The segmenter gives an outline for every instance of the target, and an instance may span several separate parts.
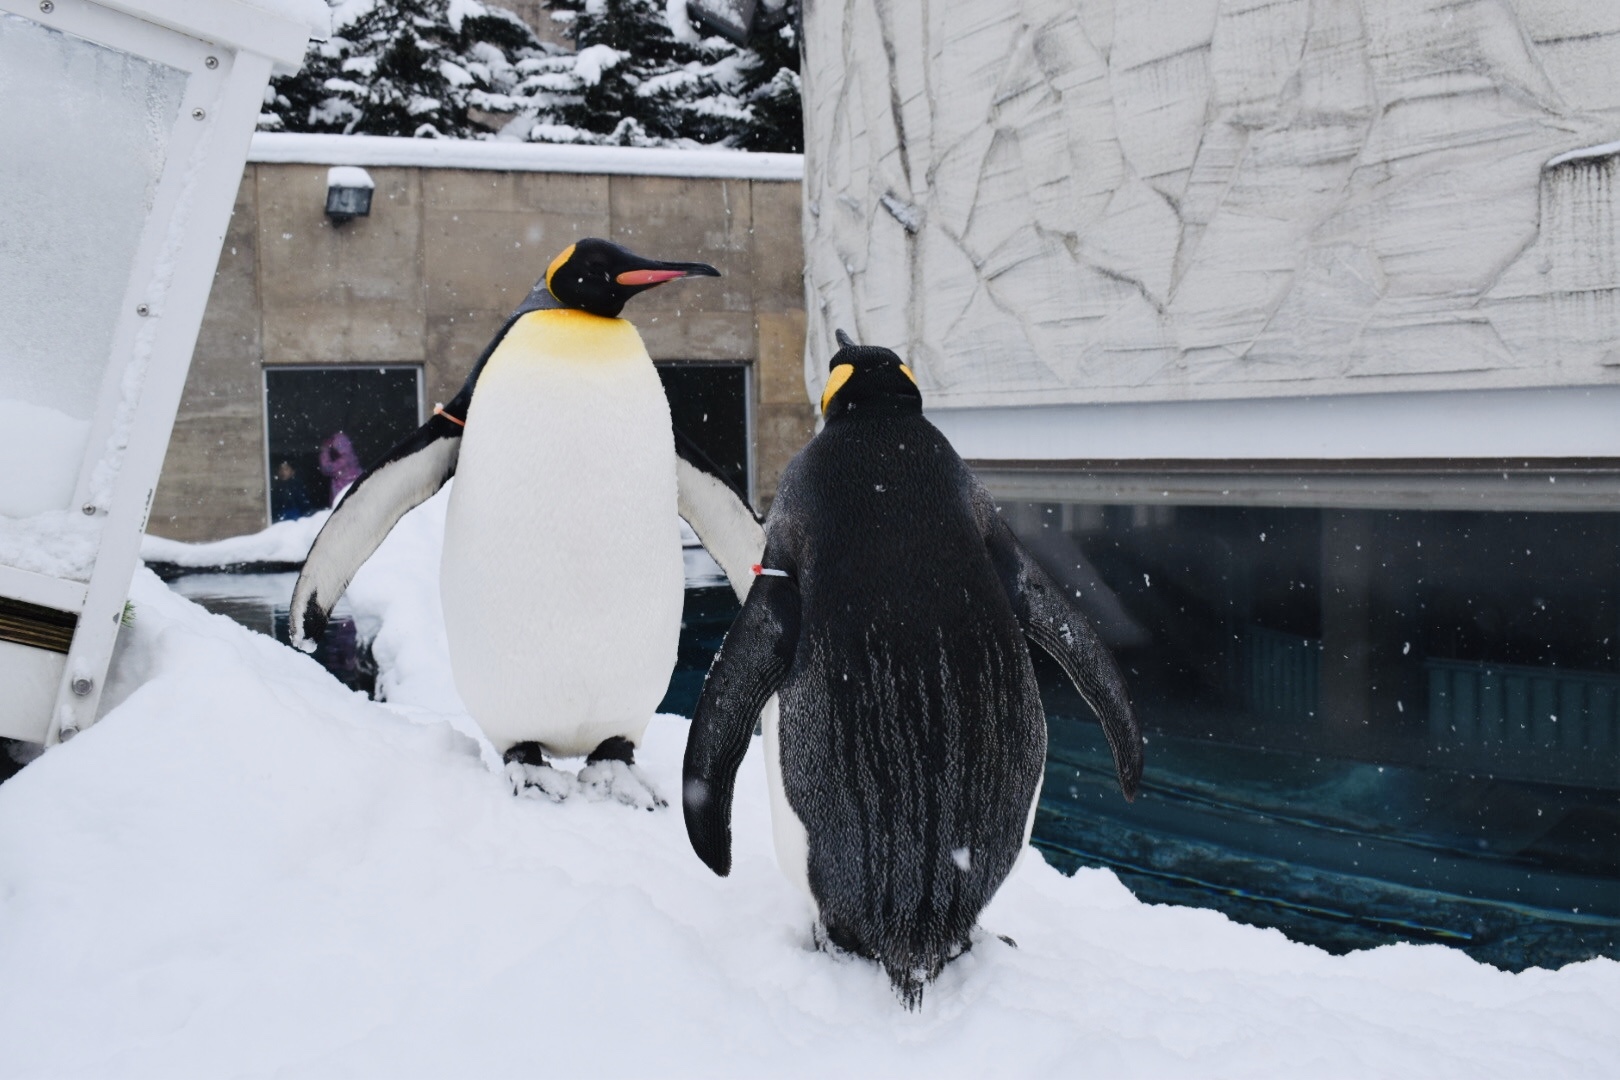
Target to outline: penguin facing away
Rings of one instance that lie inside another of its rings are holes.
[[[765,751],[778,858],[788,876],[806,889],[817,913],[819,940],[879,962],[909,1008],[946,963],[968,947],[975,922],[1027,845],[1045,766],[1046,725],[1026,638],[1055,657],[1103,725],[1124,797],[1134,799],[1143,766],[1143,741],[1121,674],[1091,626],[998,517],[991,497],[937,429],[921,415],[921,396],[909,370],[891,350],[854,345],[841,331],[823,401],[824,429],[789,463],[766,521],[766,549],[755,582],[709,673],[690,730],[683,767],[683,811],[690,841],[699,857],[722,877],[730,868],[730,813],[734,779],[761,709],[775,692],[780,709],[764,711]]]
[[[453,675],[467,710],[505,759],[515,784],[559,800],[582,784],[588,793],[651,809],[663,803],[634,766],[634,752],[675,667],[685,579],[677,515],[685,517],[734,583],[743,583],[764,542],[757,517],[693,445],[673,432],[663,387],[635,327],[617,316],[631,296],[669,280],[719,274],[707,264],[656,262],[594,237],[564,250],[480,355],[459,394],[355,482],[318,535],[295,587],[291,607],[292,643],[311,650],[348,582],[399,519],[456,475],[445,526],[440,585]],[[577,779],[552,768],[545,755],[589,755]]]

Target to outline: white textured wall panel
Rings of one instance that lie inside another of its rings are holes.
[[[1620,0],[810,0],[805,9],[806,239],[810,320],[806,386],[819,391],[836,326],[907,355],[934,407],[1220,398],[1620,383],[1620,147],[1549,165],[1559,154],[1620,140]]]

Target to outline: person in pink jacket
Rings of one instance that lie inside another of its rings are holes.
[[[330,488],[330,504],[335,505],[341,493],[361,475],[364,470],[350,439],[343,431],[339,430],[323,441],[319,451],[319,466],[322,474],[329,478]]]

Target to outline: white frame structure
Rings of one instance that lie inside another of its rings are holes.
[[[77,624],[66,656],[10,642],[0,643],[0,683],[43,687],[51,668],[59,668],[53,700],[27,693],[0,695],[0,736],[52,744],[94,723],[140,543],[267,82],[275,65],[295,69],[303,59],[309,27],[237,0],[0,0],[0,10],[105,47],[184,71],[186,86],[155,193],[123,292],[116,329],[75,490],[74,506],[103,517],[98,554],[87,582],[0,566],[0,596],[75,615]],[[95,472],[111,455],[119,460],[112,485],[92,483]],[[41,94],[71,92],[65,87],[40,87]]]

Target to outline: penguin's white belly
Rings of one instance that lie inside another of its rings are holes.
[[[514,325],[481,374],[469,413],[447,517],[440,583],[453,672],[463,701],[498,751],[531,739],[558,756],[585,754],[614,734],[638,743],[667,686],[678,644],[684,579],[676,505],[675,462],[668,406],[657,373],[630,324],[568,312],[536,312]]]
[[[773,841],[779,867],[783,874],[800,889],[819,919],[819,906],[809,885],[808,872],[808,833],[802,821],[793,810],[786,794],[781,767],[781,723],[778,697],[772,696],[762,710],[760,719],[765,760]]]

